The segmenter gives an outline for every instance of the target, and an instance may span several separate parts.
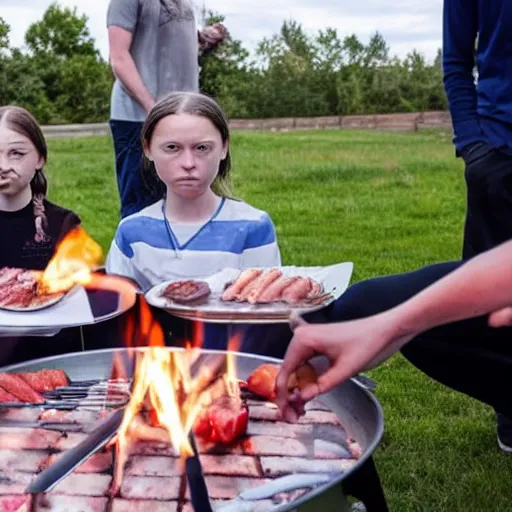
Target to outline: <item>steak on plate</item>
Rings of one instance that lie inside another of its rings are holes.
[[[211,292],[209,285],[203,281],[185,280],[187,281],[180,281],[172,283],[164,289],[161,296],[174,302],[182,304],[199,304],[205,302]]]

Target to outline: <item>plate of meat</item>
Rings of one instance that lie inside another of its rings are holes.
[[[0,309],[8,311],[23,312],[37,311],[51,306],[61,301],[65,296],[66,292],[54,293],[48,293],[39,285],[39,272],[16,268],[5,267],[0,269]]]
[[[351,261],[324,267],[304,267],[288,266],[268,268],[255,268],[239,269],[227,268],[205,278],[176,281],[170,281],[159,284],[147,292],[146,299],[152,305],[163,309],[183,318],[212,322],[252,323],[287,322],[292,311],[303,314],[321,309],[335,300],[346,290],[351,278],[353,267]]]

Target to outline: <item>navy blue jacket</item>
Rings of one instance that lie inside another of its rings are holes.
[[[452,118],[455,136],[454,141],[458,152],[475,142],[485,142],[512,155],[512,0],[444,0],[443,43],[443,63],[444,83]],[[476,86],[473,72],[476,64],[478,78]],[[478,43],[475,49],[478,34]]]

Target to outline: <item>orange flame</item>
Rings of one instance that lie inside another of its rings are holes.
[[[208,364],[202,365],[198,374],[193,379],[189,370],[199,354],[198,338],[202,338],[201,326],[195,332],[194,340],[185,350],[169,351],[165,346],[164,334],[159,324],[155,321],[145,300],[141,297],[140,306],[140,316],[136,324],[138,331],[134,335],[147,342],[149,347],[136,353],[133,391],[115,441],[116,455],[112,490],[114,494],[121,484],[125,464],[129,455],[131,443],[139,439],[150,439],[161,441],[164,435],[184,459],[194,454],[189,435],[202,409],[211,403],[216,396],[224,395],[228,392],[226,379],[220,379],[211,387],[212,382],[218,373]],[[143,420],[144,410],[148,410],[150,417],[156,416],[158,427],[152,427]],[[239,347],[239,341],[235,340],[232,344],[233,348]],[[232,372],[232,379],[238,387],[236,375]],[[128,326],[132,332],[135,327],[131,322]],[[230,363],[231,372],[235,371],[234,364]]]
[[[239,333],[232,336],[228,341],[228,352],[226,356],[226,362],[227,364],[226,373],[224,377],[228,394],[233,397],[240,397],[240,389],[236,366],[236,358],[235,353],[239,351],[241,345],[242,337],[240,333]]]
[[[65,236],[65,237],[58,246],[56,252],[41,276],[40,281],[41,286],[49,293],[56,293],[69,290],[76,284],[80,284],[85,285],[90,283],[91,279],[91,270],[100,266],[103,262],[103,255],[101,247],[93,240],[81,226],[78,226]]]

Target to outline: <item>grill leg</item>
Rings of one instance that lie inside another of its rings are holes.
[[[343,492],[347,495],[351,496],[363,502],[366,508],[367,512],[388,512],[388,508],[378,473],[377,472],[373,458],[370,457],[357,471],[353,473],[346,479],[342,483]]]

